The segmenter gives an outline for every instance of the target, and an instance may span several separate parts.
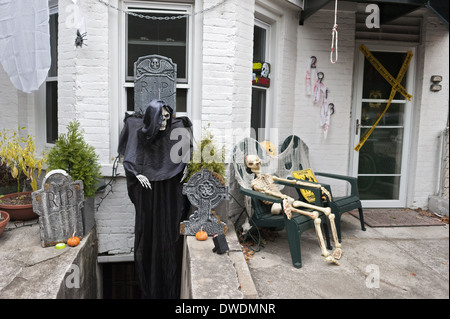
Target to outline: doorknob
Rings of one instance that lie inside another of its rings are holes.
[[[356,130],[355,134],[358,135],[359,134],[359,130],[360,126],[359,119],[357,119],[356,122]]]

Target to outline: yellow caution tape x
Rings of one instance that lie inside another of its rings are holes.
[[[354,149],[358,152],[365,143],[388,110],[394,98],[397,91],[401,93],[408,101],[411,101],[412,95],[408,94],[404,87],[400,84],[404,77],[411,61],[413,56],[411,51],[408,52],[404,62],[396,79],[395,80],[392,76],[364,45],[361,45],[359,48],[362,53],[373,66],[392,86],[390,96],[387,104],[384,110],[380,116],[372,127],[365,135]]]

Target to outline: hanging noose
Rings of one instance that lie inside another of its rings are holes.
[[[337,21],[337,5],[338,1],[336,0],[335,1],[335,16],[334,25],[332,31],[332,39],[330,56],[330,60],[333,64],[337,62],[338,58],[338,35],[337,26],[338,28]],[[334,53],[334,58],[333,56]]]

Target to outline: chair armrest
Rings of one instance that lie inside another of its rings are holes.
[[[309,186],[300,185],[284,181],[276,180],[275,183],[287,186],[296,188],[298,193],[301,194],[298,192],[302,189],[307,190],[313,192],[315,199],[315,201],[314,205],[322,207],[323,205],[321,201],[322,192],[320,188]],[[330,192],[330,188],[329,185],[322,184],[313,182],[309,182],[309,183],[323,186],[329,190]],[[287,178],[294,181],[298,179],[296,179],[292,177]]]
[[[343,175],[329,173],[319,172],[314,172],[315,175],[335,179],[343,180],[348,182],[351,186],[351,196],[359,196],[357,181],[357,178],[355,177]]]
[[[282,199],[281,198],[270,195],[264,193],[241,187],[240,190],[240,192],[244,194],[253,198],[265,201],[267,201],[275,203],[282,203]]]

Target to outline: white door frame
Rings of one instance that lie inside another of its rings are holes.
[[[407,84],[405,88],[409,94],[413,95],[412,101],[405,101],[404,116],[404,132],[402,150],[401,175],[399,187],[399,199],[395,200],[362,200],[363,207],[368,208],[397,208],[406,207],[409,163],[409,152],[411,149],[411,133],[415,93],[415,55],[416,51],[414,47],[405,45],[386,45],[373,43],[371,44],[365,44],[370,51],[399,52],[405,53],[411,50],[414,55],[410,63],[407,74]],[[353,117],[352,121],[351,148],[352,155],[350,157],[350,171],[353,176],[358,176],[358,169],[359,153],[353,149],[359,142],[361,138],[361,129],[357,124],[357,119],[361,124],[361,103],[365,101],[362,98],[362,93],[364,66],[365,56],[359,51],[359,47],[362,42],[357,42],[356,44],[353,103],[352,110]],[[393,103],[399,102],[401,100],[394,100]],[[392,74],[394,78],[398,74]]]

